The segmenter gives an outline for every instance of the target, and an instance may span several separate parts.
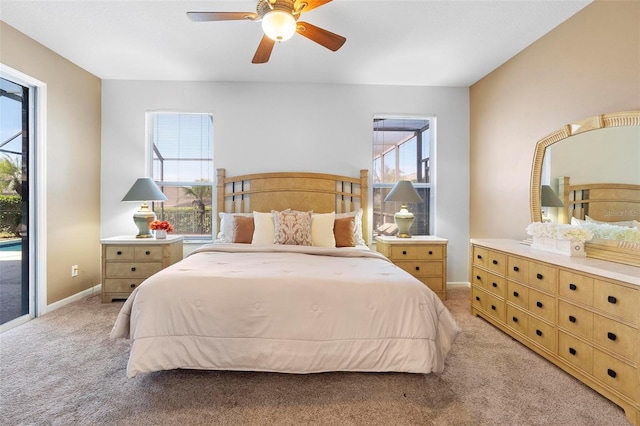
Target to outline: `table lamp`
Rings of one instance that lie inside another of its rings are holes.
[[[423,201],[411,182],[407,180],[399,180],[384,199],[385,202],[392,201],[402,203],[400,211],[395,213],[394,218],[396,224],[398,228],[398,232],[397,237],[402,238],[411,238],[409,230],[414,221],[414,215],[407,210],[407,203],[418,203]]]
[[[156,215],[149,207],[146,201],[166,201],[167,198],[151,178],[139,178],[124,197],[121,201],[143,201],[140,209],[134,214],[133,219],[139,231],[135,238],[151,238],[152,236],[149,224],[156,219]]]

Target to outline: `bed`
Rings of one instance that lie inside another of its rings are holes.
[[[573,184],[568,177],[561,177],[558,181],[559,194],[562,198],[564,206],[561,212],[560,221],[580,226],[589,230],[593,235],[593,239],[588,243],[587,256],[640,266],[640,185],[625,183],[587,183]]]
[[[279,372],[299,374],[338,371],[429,373],[443,371],[445,358],[459,331],[454,320],[437,295],[415,278],[366,246],[367,173],[364,169],[357,178],[334,175],[309,173],[272,173],[226,177],[224,169],[218,169],[217,200],[220,232],[216,242],[197,249],[181,261],[150,277],[133,292],[122,307],[111,332],[111,337],[132,339],[127,371],[129,377],[160,370],[191,369]],[[311,232],[302,232],[296,223],[294,232],[283,232],[293,216],[312,225]],[[310,238],[312,245],[282,243],[282,238]],[[251,218],[254,224],[252,242],[247,242],[246,230],[240,230]],[[261,241],[269,217],[276,233]],[[225,219],[234,221],[232,238]]]

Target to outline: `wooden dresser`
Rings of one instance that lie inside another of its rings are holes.
[[[442,300],[446,300],[447,294],[446,290],[447,246],[448,240],[433,236],[413,236],[409,238],[400,238],[392,236],[377,236],[376,241],[376,250],[388,258],[395,264],[411,274],[435,292]]]
[[[101,240],[102,250],[102,279],[101,294],[103,303],[107,303],[115,299],[126,299],[137,286],[150,276],[183,258],[183,236],[169,236],[165,239],[138,239],[133,236],[105,238]]]
[[[471,286],[471,313],[480,316],[623,408],[628,419],[635,425],[640,425],[640,268],[595,259],[563,256],[535,249],[512,240],[472,239],[471,244],[470,278]]]

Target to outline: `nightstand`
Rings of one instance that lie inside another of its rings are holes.
[[[183,236],[169,236],[165,239],[155,239],[151,238],[139,239],[134,236],[120,236],[118,237],[106,238],[101,240],[102,250],[102,279],[101,294],[103,303],[107,303],[115,299],[126,299],[137,286],[150,276],[183,258]]]
[[[446,300],[446,294],[447,246],[448,240],[439,237],[422,235],[409,238],[400,238],[393,236],[376,236],[376,250],[391,260],[394,264],[408,272],[427,286],[439,296],[441,300]]]

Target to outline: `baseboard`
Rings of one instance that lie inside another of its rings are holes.
[[[470,288],[471,286],[469,282],[447,282],[447,284],[446,284],[448,288],[457,287],[463,287]]]
[[[40,314],[45,314],[51,312],[68,304],[88,297],[100,294],[101,290],[101,284],[98,285],[82,291],[59,301],[48,305],[47,304],[46,311]]]

